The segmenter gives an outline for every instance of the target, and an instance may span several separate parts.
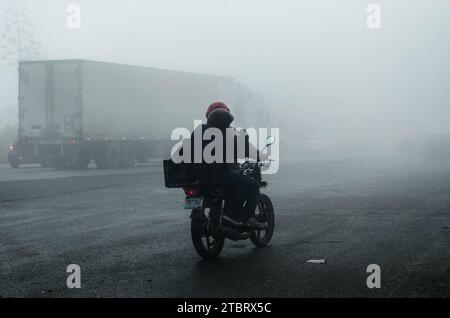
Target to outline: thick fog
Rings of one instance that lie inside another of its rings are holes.
[[[450,1],[348,0],[343,1],[251,0],[162,0],[157,1],[127,0],[64,1],[58,0],[22,0],[17,2],[39,42],[42,56],[46,59],[80,58],[229,76],[262,93],[271,112],[280,119],[280,132],[288,142],[297,145],[311,139],[324,145],[335,144],[345,147],[369,147],[375,149],[390,149],[403,138],[434,134],[449,133],[450,105],[450,40],[449,35]],[[13,124],[17,119],[17,66],[2,58],[0,62],[0,125]],[[75,2],[81,9],[81,29],[67,28],[67,6]],[[367,8],[370,3],[377,3],[381,9],[381,28],[369,29],[366,23],[368,16]],[[5,11],[11,1],[1,0],[0,9],[4,23],[0,27],[0,34],[4,34],[9,12]],[[0,45],[3,56],[7,47]],[[193,118],[198,118],[203,114],[192,114]]]

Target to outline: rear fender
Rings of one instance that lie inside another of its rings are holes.
[[[191,219],[201,221],[208,221],[208,220],[203,210],[192,210],[190,217]]]

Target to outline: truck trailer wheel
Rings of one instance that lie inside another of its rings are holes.
[[[74,168],[79,170],[83,170],[87,169],[93,156],[92,152],[92,148],[90,144],[86,144],[81,147],[81,148],[78,155],[78,159],[76,163],[74,164]]]
[[[144,163],[148,162],[148,150],[147,143],[142,141],[137,143],[135,149],[135,153],[136,159],[138,163]]]
[[[48,162],[49,162],[50,167],[57,170],[62,170],[66,168],[66,163],[64,159],[65,158],[59,157],[51,157]]]
[[[121,154],[120,167],[123,168],[128,168],[133,167],[136,159],[135,150],[135,148],[133,144],[129,142],[127,142],[122,144],[121,149]]]
[[[7,159],[10,159],[8,160],[11,167],[11,168],[15,169],[19,168],[20,164],[19,158],[18,160],[16,157],[12,157]]]
[[[109,143],[105,143],[98,146],[95,152],[95,161],[97,168],[102,169],[113,169],[118,168],[121,158],[121,149],[119,144],[115,142],[111,142]]]
[[[42,168],[49,168],[51,167],[49,161],[49,159],[43,159],[39,161],[40,164]]]
[[[81,152],[78,159],[77,163],[74,166],[74,168],[79,170],[83,170],[87,169],[89,165],[91,160],[91,156],[88,154]]]
[[[148,162],[148,158],[146,156],[142,155],[138,155],[137,158],[137,162],[140,163],[146,163]]]

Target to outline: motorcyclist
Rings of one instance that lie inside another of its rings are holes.
[[[258,188],[254,180],[241,174],[239,165],[236,160],[245,158],[238,158],[237,143],[238,140],[245,140],[245,157],[250,153],[257,153],[257,150],[249,141],[248,135],[243,131],[236,131],[231,135],[226,133],[227,128],[231,128],[230,125],[234,120],[234,116],[232,115],[228,106],[222,102],[214,102],[208,108],[206,112],[207,123],[196,128],[201,130],[202,137],[205,131],[209,128],[217,128],[222,132],[223,138],[223,154],[224,160],[220,163],[215,162],[207,164],[203,162],[203,173],[213,183],[221,184],[225,189],[229,191],[228,204],[225,208],[225,214],[235,220],[242,219],[242,223],[247,226],[261,229],[266,228],[264,224],[257,221],[255,217],[255,210],[257,205],[258,195]],[[225,138],[234,138],[233,143],[235,149],[234,154],[233,162],[227,162],[226,148],[227,143]],[[194,131],[191,137],[191,149],[194,149],[194,135],[197,131]],[[208,143],[213,141],[203,139],[202,146],[202,151]],[[239,134],[244,134],[243,138],[239,138]]]

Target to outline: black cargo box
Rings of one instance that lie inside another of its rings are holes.
[[[170,188],[181,188],[185,186],[200,182],[201,176],[201,164],[182,163],[176,164],[170,159],[163,161],[164,171],[165,187]]]

